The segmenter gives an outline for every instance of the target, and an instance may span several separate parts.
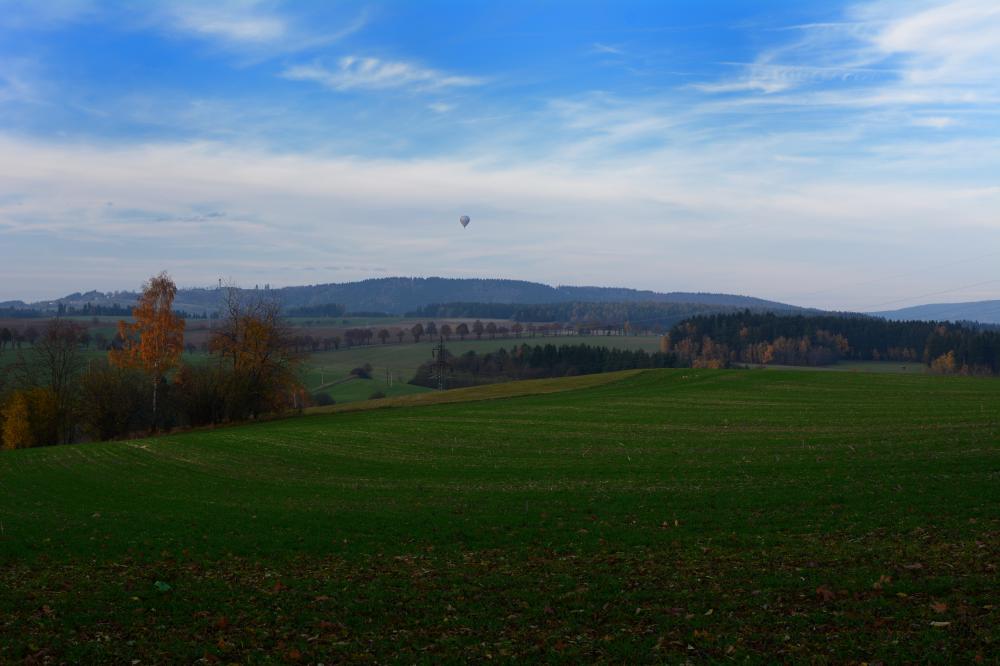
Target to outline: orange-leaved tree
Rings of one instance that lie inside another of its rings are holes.
[[[25,448],[33,445],[33,438],[29,418],[29,404],[25,392],[17,392],[9,400],[3,411],[3,428],[0,439],[3,444],[2,448],[11,449]]]
[[[156,425],[158,387],[163,378],[177,363],[183,350],[183,336],[185,321],[173,313],[172,306],[178,288],[165,271],[145,282],[137,304],[132,313],[135,322],[120,321],[118,325],[118,335],[120,339],[120,348],[114,348],[109,353],[109,360],[117,367],[140,369],[150,377],[153,385],[152,396],[153,425]]]

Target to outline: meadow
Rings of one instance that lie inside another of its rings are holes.
[[[339,403],[367,399],[377,391],[389,397],[425,392],[426,388],[408,384],[420,365],[432,359],[432,351],[439,340],[426,338],[417,343],[408,338],[406,342],[347,347],[334,351],[311,353],[303,364],[302,376],[304,385],[313,393],[324,392]],[[471,351],[482,353],[494,352],[502,348],[509,349],[520,344],[586,344],[616,348],[655,351],[659,348],[659,336],[635,336],[533,337],[524,336],[520,338],[453,339],[446,343],[447,351],[456,356]],[[351,369],[372,365],[371,379],[348,379]]]
[[[995,662],[1000,631],[996,597],[1000,538],[1000,381],[979,378],[768,370],[716,371],[683,369],[633,372],[515,383],[317,409],[302,417],[141,440],[0,452],[0,662],[300,662],[377,661],[432,663],[467,661],[628,662]]]

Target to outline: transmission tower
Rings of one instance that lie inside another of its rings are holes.
[[[444,345],[444,339],[442,335],[439,339],[439,343],[432,351],[432,356],[435,360],[432,367],[432,376],[437,382],[438,389],[442,390],[446,388],[446,380],[449,373],[449,367],[447,361],[448,353]]]

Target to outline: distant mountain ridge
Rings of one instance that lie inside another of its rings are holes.
[[[893,320],[950,321],[972,321],[991,324],[1000,324],[1000,300],[988,300],[971,302],[927,304],[909,307],[888,311],[875,312],[871,314]]]
[[[535,304],[574,302],[606,303],[611,302],[693,303],[781,312],[797,312],[805,309],[793,305],[742,295],[684,292],[659,292],[613,287],[579,286],[553,286],[528,281],[500,279],[420,278],[392,277],[368,279],[354,282],[285,287],[267,290],[287,308],[314,306],[335,303],[344,305],[349,312],[384,312],[392,314],[403,314],[431,304],[461,302]],[[35,303],[32,307],[53,309],[62,304],[79,308],[88,303],[95,305],[130,305],[138,298],[135,292],[91,292],[75,293],[60,299]],[[174,305],[177,309],[195,313],[214,311],[219,306],[221,292],[217,289],[180,288]]]

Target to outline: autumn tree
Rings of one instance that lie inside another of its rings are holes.
[[[32,421],[39,445],[67,443],[73,439],[73,419],[77,398],[77,382],[84,363],[79,343],[80,334],[83,329],[79,324],[62,319],[55,319],[48,322],[41,331],[37,330],[33,347],[20,358],[14,369],[17,384],[24,390],[45,389],[45,395],[35,394],[32,412]]]
[[[183,339],[185,321],[172,311],[172,305],[178,288],[166,272],[162,272],[144,284],[137,305],[132,311],[134,323],[120,321],[118,325],[118,335],[121,341],[120,348],[109,351],[109,359],[113,366],[124,368],[136,368],[141,370],[152,380],[152,423],[156,425],[159,385],[169,371],[177,365],[184,348]]]
[[[58,443],[59,433],[57,428],[58,420],[56,400],[52,390],[46,387],[34,387],[16,391],[11,395],[3,409],[3,447],[10,449],[49,445]]]
[[[482,335],[485,330],[485,325],[478,319],[473,323],[472,330],[475,334],[477,339],[481,339]]]
[[[498,328],[496,324],[491,321],[486,324],[485,330],[489,334],[491,339],[495,339],[497,332]]]
[[[948,351],[947,353],[940,356],[933,360],[930,365],[930,371],[937,374],[951,374],[956,372],[957,366],[954,351]]]
[[[390,336],[389,330],[383,328],[378,332],[378,336],[382,344],[385,344],[387,340]]]
[[[467,324],[463,322],[458,325],[455,331],[460,337],[460,339],[464,341],[465,336],[469,334],[469,328]]]
[[[34,443],[29,420],[29,406],[27,396],[20,391],[13,394],[3,409],[3,422],[2,439],[3,449],[14,449],[31,447]]]
[[[210,340],[210,349],[231,372],[230,385],[230,419],[250,418],[269,411],[279,411],[287,406],[295,406],[300,392],[297,372],[302,358],[293,348],[290,330],[280,315],[280,304],[275,300],[256,293],[249,296],[234,286],[226,289],[219,325],[213,329]]]
[[[522,324],[516,321],[511,327],[511,331],[514,333],[515,337],[520,338],[522,332],[523,332],[524,328]]]
[[[441,325],[439,330],[442,337],[443,336],[445,340],[450,340],[450,336],[453,334],[452,327],[446,323]]]
[[[79,422],[85,434],[94,439],[102,441],[126,436],[129,432],[142,428],[148,421],[149,402],[144,398],[146,387],[146,378],[143,372],[136,368],[116,367],[103,360],[94,360],[81,377],[79,384],[80,405]]]
[[[222,364],[205,363],[196,365],[184,364],[173,378],[178,390],[173,403],[180,421],[189,426],[197,426],[224,422],[227,417],[227,407],[232,405],[232,397],[229,392],[232,387],[231,374]]]
[[[412,336],[415,342],[419,342],[421,337],[425,331],[423,325],[417,322],[410,330]]]

